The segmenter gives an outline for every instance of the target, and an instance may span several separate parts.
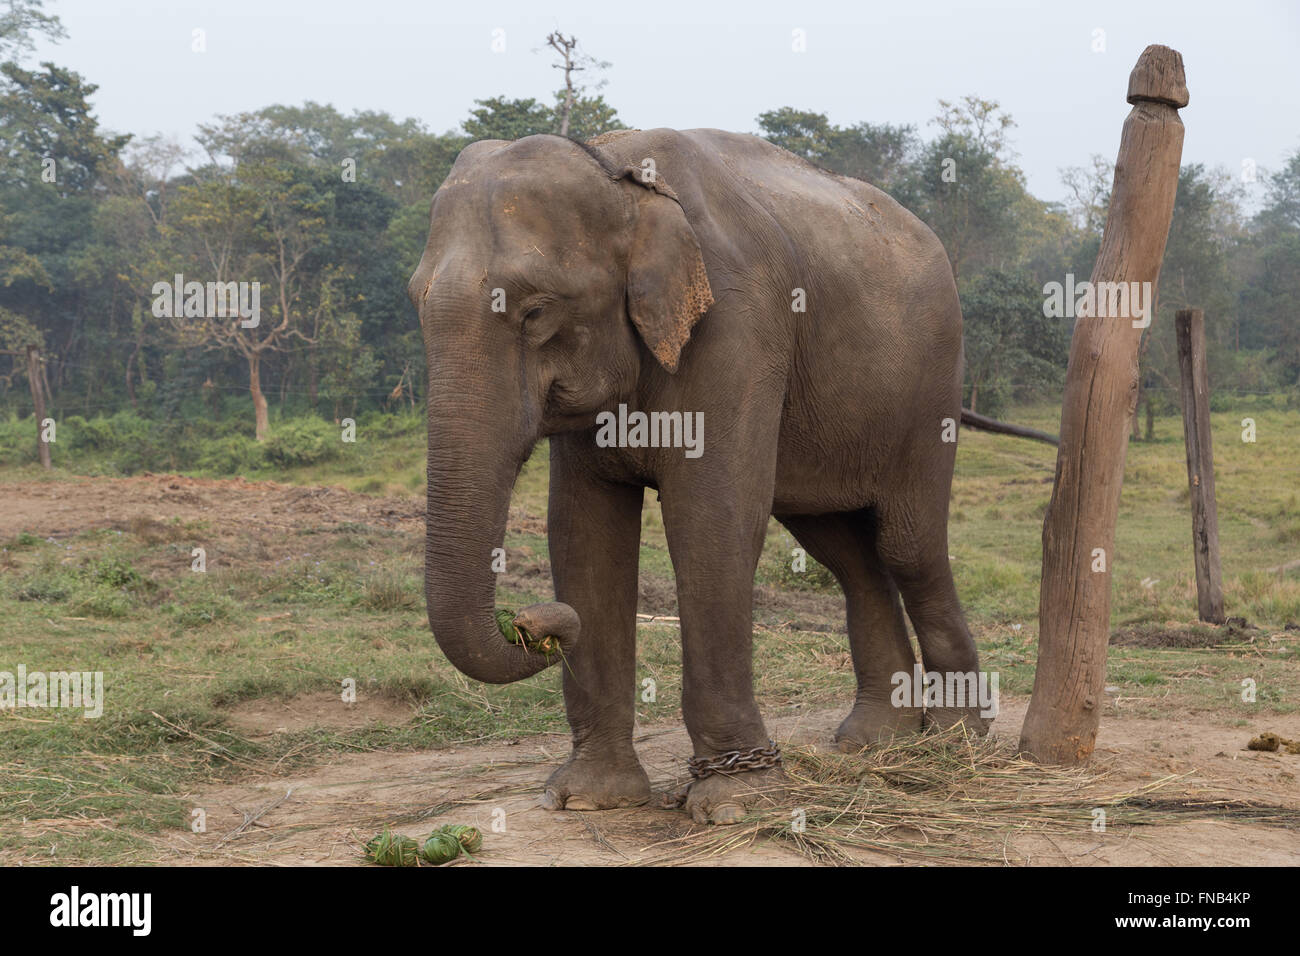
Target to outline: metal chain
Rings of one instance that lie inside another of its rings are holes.
[[[692,777],[700,780],[717,773],[735,773],[777,767],[782,761],[779,749],[773,740],[769,740],[767,747],[757,747],[742,751],[738,750],[730,751],[711,757],[694,757],[688,760],[688,768]]]

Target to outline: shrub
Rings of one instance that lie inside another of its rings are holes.
[[[201,627],[225,620],[230,618],[236,606],[232,599],[224,595],[199,595],[181,605],[172,605],[171,612],[178,625],[187,628]]]
[[[242,435],[228,435],[220,438],[207,440],[200,443],[197,464],[198,469],[205,472],[222,475],[244,475],[255,471],[265,464],[265,451],[263,445],[252,438]]]
[[[359,605],[370,610],[387,611],[414,609],[422,606],[423,596],[420,584],[414,576],[392,569],[381,569],[365,579]]]
[[[26,575],[22,581],[15,586],[12,593],[17,600],[50,603],[64,602],[77,589],[78,583],[76,574],[69,568],[60,565],[51,557],[43,562]]]
[[[118,556],[109,555],[97,560],[89,567],[87,577],[94,584],[114,589],[137,589],[145,580],[126,560]]]
[[[332,459],[339,455],[341,448],[341,432],[333,424],[317,418],[304,418],[291,420],[278,424],[265,444],[265,454],[268,460],[278,465],[286,467],[314,464]]]
[[[131,609],[132,602],[130,596],[123,589],[111,587],[101,584],[85,587],[76,593],[71,605],[72,611],[81,615],[105,618],[119,618],[126,617]]]
[[[782,587],[794,590],[825,592],[835,592],[839,590],[839,583],[830,570],[816,561],[809,555],[804,555],[805,567],[804,571],[796,571],[793,565],[794,559],[787,551],[782,559],[775,562],[771,569],[771,578]]]
[[[36,423],[31,415],[22,420],[12,416],[6,419],[0,419],[0,465],[21,464],[38,461]]]

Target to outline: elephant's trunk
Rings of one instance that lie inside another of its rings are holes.
[[[494,615],[496,575],[493,569],[493,550],[503,546],[511,491],[529,446],[516,436],[502,434],[502,424],[485,422],[481,393],[473,395],[474,403],[440,390],[442,397],[430,393],[426,576],[426,594],[430,624],[437,643],[453,665],[466,676],[486,683],[503,684],[525,679],[559,660],[578,637],[581,622],[571,607],[556,602],[524,608],[514,620],[533,636],[558,638],[561,654],[546,654],[506,640]]]

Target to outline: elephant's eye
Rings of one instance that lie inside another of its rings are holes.
[[[526,321],[534,320],[539,317],[543,310],[542,306],[539,305],[531,307],[524,312],[523,319]]]

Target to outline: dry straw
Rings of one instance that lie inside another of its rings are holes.
[[[1010,864],[1009,839],[1020,835],[1100,837],[1092,829],[1101,809],[1107,831],[1140,826],[1178,824],[1199,817],[1291,828],[1300,827],[1300,810],[1234,801],[1152,796],[1180,776],[1168,775],[1136,789],[1106,788],[1107,773],[1093,769],[1043,766],[1019,757],[1012,742],[974,738],[958,727],[948,731],[875,745],[858,754],[827,752],[801,746],[782,748],[787,781],[779,809],[757,809],[736,826],[694,828],[683,836],[652,846],[637,862],[668,865],[706,862],[764,839],[787,845],[814,861],[839,864],[879,863],[881,853],[903,862]]]

